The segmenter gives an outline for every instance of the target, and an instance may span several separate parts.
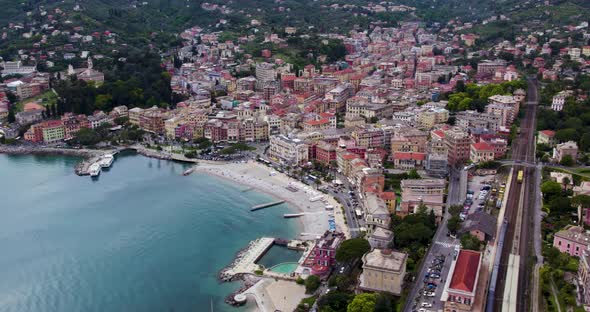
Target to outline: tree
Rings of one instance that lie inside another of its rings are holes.
[[[574,211],[575,209],[572,205],[572,201],[570,198],[566,197],[555,197],[549,201],[549,205],[550,213],[552,214],[561,215],[568,214]]]
[[[343,241],[336,251],[336,260],[340,262],[348,262],[357,259],[361,258],[363,255],[371,250],[371,246],[367,240],[363,238],[354,238],[347,240]]]
[[[560,163],[561,165],[571,167],[569,166],[573,166],[575,163],[575,162],[571,155],[564,155],[561,160]]]
[[[461,237],[461,245],[463,249],[478,251],[480,250],[481,242],[478,238],[470,234],[466,234]]]
[[[10,123],[12,123],[16,121],[15,112],[15,106],[13,105],[11,105],[9,109],[8,115],[7,117],[7,121]]]
[[[448,211],[451,216],[459,216],[463,208],[463,206],[459,205],[454,205],[450,206]]]
[[[546,199],[548,199],[558,195],[561,194],[562,189],[561,185],[558,182],[550,180],[549,181],[543,182],[541,185],[541,191]]]
[[[355,296],[353,300],[348,305],[347,312],[374,312],[377,298],[376,294],[370,293],[363,293]]]
[[[392,295],[382,292],[377,295],[375,307],[374,311],[377,312],[385,312],[396,311],[396,307],[397,303],[395,298]]]
[[[447,225],[448,230],[452,233],[455,233],[460,229],[462,221],[459,216],[453,216],[448,220]]]
[[[411,169],[408,173],[408,178],[411,179],[421,179],[421,177],[417,171],[416,169]]]
[[[580,206],[584,208],[586,208],[590,207],[590,196],[586,195],[578,195],[573,197],[571,203],[575,206]]]
[[[305,281],[305,283],[306,293],[310,294],[316,291],[319,287],[321,283],[321,282],[320,278],[316,275],[310,275]]]
[[[87,128],[82,128],[75,134],[74,138],[74,142],[75,142],[82,145],[93,145],[99,142],[100,142],[101,139],[99,135],[95,130]]]
[[[555,137],[559,142],[576,141],[578,140],[579,134],[577,130],[572,128],[566,128],[564,129],[556,130]]]
[[[353,295],[343,292],[339,291],[334,291],[320,297],[318,301],[318,306],[320,311],[345,311]]]

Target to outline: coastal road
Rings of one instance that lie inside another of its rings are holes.
[[[464,196],[461,192],[466,192],[467,179],[467,175],[465,170],[452,169],[449,178],[449,186],[445,214],[442,221],[439,225],[435,234],[432,244],[424,258],[424,260],[417,272],[413,286],[408,295],[404,309],[407,312],[413,311],[414,303],[419,305],[423,302],[427,302],[434,305],[430,310],[436,311],[443,308],[442,302],[440,300],[444,286],[444,281],[446,281],[454,251],[460,243],[458,239],[454,239],[446,236],[447,230],[447,222],[450,217],[447,209],[452,205],[459,204]],[[438,286],[435,292],[435,297],[426,297],[422,295],[422,290],[424,286],[423,279],[427,273],[429,268],[436,257],[441,255],[446,257],[441,272],[441,279],[438,280]]]
[[[531,277],[532,267],[531,263],[527,263],[533,243],[535,224],[539,219],[534,215],[541,212],[532,209],[538,191],[538,176],[536,166],[525,166],[518,163],[535,163],[534,153],[535,147],[534,136],[536,124],[536,115],[538,103],[538,88],[536,80],[528,80],[528,87],[527,98],[524,105],[525,115],[521,123],[521,132],[513,143],[512,159],[515,161],[510,189],[507,195],[507,203],[505,215],[508,225],[503,247],[500,253],[500,265],[498,269],[498,277],[494,302],[494,311],[528,311],[530,307],[531,289]],[[508,263],[511,256],[518,260],[518,265],[509,268]],[[507,301],[503,299],[516,291],[516,300]],[[521,184],[517,179],[519,170],[523,171],[524,179]],[[510,281],[514,281],[515,274],[517,283],[510,284]],[[536,196],[525,196],[532,193]]]
[[[352,205],[349,193],[349,191],[353,191],[360,204],[360,198],[358,198],[358,192],[354,191],[354,186],[353,188],[345,176],[335,173],[335,177],[341,181],[342,181],[344,188],[336,193],[334,189],[330,187],[326,188],[325,190],[328,194],[332,196],[343,206],[346,219],[348,227],[350,232],[351,238],[356,238],[359,234],[362,220],[357,219],[355,212],[355,209]]]

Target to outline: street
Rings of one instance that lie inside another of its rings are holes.
[[[414,311],[419,309],[422,302],[432,303],[432,307],[428,309],[436,311],[443,308],[443,303],[440,301],[446,279],[448,274],[455,250],[459,248],[459,240],[447,236],[447,222],[450,217],[448,212],[448,208],[453,205],[459,204],[463,201],[467,187],[467,172],[464,170],[451,170],[449,180],[449,184],[445,215],[438,227],[434,237],[433,242],[426,255],[416,276],[414,283],[406,301],[404,311]],[[436,288],[434,297],[425,297],[423,289],[426,286],[423,280],[436,259],[441,256],[445,256],[444,260],[440,267],[440,279]]]

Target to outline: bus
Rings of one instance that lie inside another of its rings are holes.
[[[517,177],[517,181],[518,183],[522,183],[523,179],[523,170],[519,170],[518,173]]]

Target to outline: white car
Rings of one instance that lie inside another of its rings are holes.
[[[432,304],[425,302],[424,301],[421,305],[422,308],[431,308],[432,306]]]
[[[430,297],[434,297],[435,295],[435,293],[433,292],[427,292],[426,291],[425,296]]]

